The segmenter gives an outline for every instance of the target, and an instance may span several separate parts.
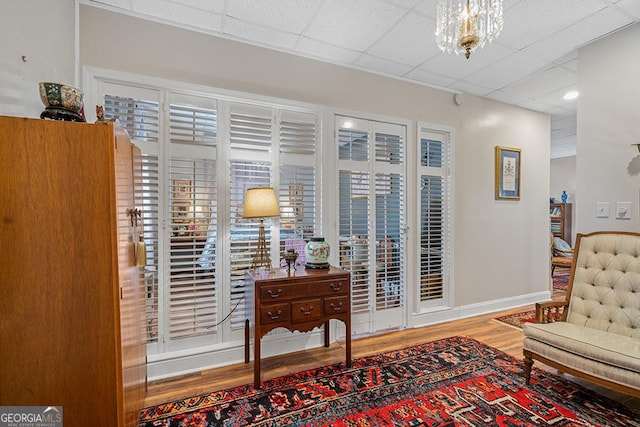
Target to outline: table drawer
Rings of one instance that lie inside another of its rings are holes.
[[[324,313],[329,316],[333,314],[341,313],[345,313],[348,311],[348,307],[349,301],[348,296],[340,296],[336,297],[329,297],[324,299]]]
[[[294,323],[320,319],[322,316],[322,299],[308,299],[310,300],[298,301],[291,303],[292,315],[292,320]]]
[[[285,322],[289,322],[291,318],[290,303],[281,303],[279,304],[275,304],[267,305],[260,307],[260,320],[261,324],[265,324]]]
[[[307,288],[305,284],[298,285],[285,284],[262,286],[260,286],[260,294],[261,300],[264,304],[268,304],[271,302],[276,302],[279,300],[289,300],[293,298],[299,298],[307,295]]]
[[[350,284],[348,279],[345,277],[337,279],[320,281],[314,284],[314,292],[320,295],[347,295],[349,291]]]

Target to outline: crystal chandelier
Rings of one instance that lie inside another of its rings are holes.
[[[491,43],[500,33],[503,27],[503,0],[438,0],[437,11],[436,41],[440,49],[445,52],[455,51],[456,55],[464,52],[466,58],[469,59],[471,52],[478,47],[482,47],[487,42]]]

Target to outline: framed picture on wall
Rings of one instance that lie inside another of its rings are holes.
[[[190,201],[191,197],[192,188],[192,184],[190,180],[181,180],[175,179],[173,183],[174,200],[179,201]]]
[[[521,162],[521,149],[518,148],[495,146],[495,199],[520,200]]]

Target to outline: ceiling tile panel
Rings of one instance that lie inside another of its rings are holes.
[[[301,34],[308,25],[320,6],[323,0],[281,0],[275,1],[253,0],[234,0],[227,2],[227,13],[229,16],[264,26],[292,33]]]
[[[508,87],[508,90],[513,94],[523,98],[533,99],[542,94],[548,93],[575,84],[577,78],[577,74],[562,67],[555,66],[545,70],[537,72],[530,77],[523,80]]]
[[[517,52],[484,68],[476,73],[465,78],[469,82],[494,89],[499,89],[512,84],[521,80],[532,73],[543,68],[547,63],[532,56]]]
[[[354,50],[346,49],[316,40],[305,37],[302,37],[298,42],[295,51],[306,56],[311,56],[317,58],[326,60],[333,63],[350,64],[354,63],[359,56],[363,55],[359,52]]]
[[[512,8],[505,8],[504,15],[504,25],[502,33],[499,37],[502,42],[516,49],[522,49],[537,41],[545,38],[562,30],[573,23],[590,15],[603,8],[607,4],[600,0],[530,0],[517,2]]]
[[[632,22],[631,18],[625,16],[613,7],[607,7],[600,10],[596,13],[554,34],[527,47],[525,52],[535,55],[549,61],[554,61],[559,57],[584,45],[598,38],[603,34],[607,34]]]
[[[173,2],[161,0],[136,0],[134,4],[134,10],[139,13],[150,16],[167,20],[181,23],[182,26],[217,32],[221,31],[222,15],[195,9]]]
[[[392,76],[401,76],[410,71],[413,67],[373,56],[372,55],[364,54],[353,63],[355,65],[364,69],[368,69]]]
[[[414,13],[407,13],[394,27],[371,47],[368,51],[372,55],[415,67],[440,51],[435,42],[433,35],[435,32],[435,26],[433,21],[421,15]]]
[[[233,18],[228,17],[225,19],[224,30],[225,33],[244,40],[270,47],[285,49],[293,49],[298,41],[299,36],[291,33],[280,31]]]
[[[222,14],[224,11],[225,0],[173,0],[177,3],[193,8],[216,13]]]
[[[619,2],[615,3],[615,7],[619,8],[625,12],[634,16],[636,20],[640,20],[640,2],[637,0],[620,0]]]
[[[437,8],[437,0],[422,0],[414,6],[414,10],[431,18],[435,21]]]
[[[455,79],[461,79],[471,75],[488,66],[517,52],[510,48],[496,44],[490,44],[472,53],[470,59],[466,59],[463,55],[457,55],[450,53],[443,53],[438,49],[436,50],[439,54],[433,57],[419,67],[419,68],[448,76]]]
[[[379,0],[325,0],[307,29],[305,35],[320,41],[354,50],[364,51],[393,27],[406,11],[398,6]]]
[[[438,87],[444,88],[454,83],[455,79],[420,69],[414,69],[405,75],[406,78],[430,85]]]

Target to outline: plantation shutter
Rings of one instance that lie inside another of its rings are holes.
[[[143,176],[136,178],[136,182],[141,183],[140,187],[136,188],[136,205],[142,212],[142,229],[138,231],[143,234],[147,255],[147,263],[144,269],[145,297],[145,326],[147,343],[154,343],[158,341],[159,329],[158,317],[159,287],[159,174],[158,149],[160,113],[159,106],[159,93],[156,91],[113,84],[102,83],[101,90],[103,96],[105,119],[117,119],[126,130],[132,140],[142,151],[141,159],[143,167],[135,169],[137,174],[140,169]]]
[[[257,246],[259,223],[259,218],[243,218],[243,208],[245,193],[248,188],[270,186],[271,164],[267,163],[233,160],[230,166],[230,222],[231,230],[230,235],[231,307],[236,308],[231,318],[231,326],[235,329],[243,328],[246,317],[244,307],[241,303],[245,295],[245,272],[251,265]],[[271,235],[271,228],[269,224],[270,219],[265,219],[265,228],[267,245],[270,249]]]
[[[446,144],[441,135],[422,132],[419,147],[420,161],[419,165],[420,185],[419,197],[420,211],[420,256],[419,260],[420,276],[419,295],[422,308],[440,305],[445,301],[445,286],[447,274],[447,261],[446,250],[448,243],[448,231],[446,227],[448,220],[447,205],[448,207],[447,180],[446,172],[450,161]]]
[[[289,111],[280,111],[279,130],[280,171],[279,180],[279,200],[281,211],[280,226],[280,254],[291,248],[295,249],[299,255],[297,263],[301,268],[304,264],[304,250],[305,242],[316,233],[317,188],[315,160],[317,135],[317,118],[315,114]]]
[[[170,341],[216,334],[219,292],[216,278],[218,244],[217,233],[217,194],[216,171],[217,118],[216,103],[215,99],[169,93],[169,137],[170,149],[168,199],[170,203],[169,240],[168,329]]]
[[[370,136],[367,121],[351,119],[340,120],[337,131],[339,164],[338,191],[339,203],[340,265],[351,272],[352,313],[368,313],[371,307],[370,290],[371,258],[369,248],[371,241],[370,211],[371,207],[371,179],[369,171]]]
[[[400,307],[404,304],[403,292],[404,250],[404,172],[402,167],[404,156],[404,138],[397,126],[377,124],[377,126],[390,128],[394,133],[375,132],[375,153],[376,169],[385,173],[376,173],[375,182],[376,251],[376,306],[377,310]]]
[[[404,301],[404,226],[405,182],[404,152],[406,128],[401,125],[337,116],[337,135],[339,168],[338,177],[339,203],[340,265],[351,272],[352,282],[352,312],[354,316],[354,329],[368,328],[367,332],[402,325]]]

